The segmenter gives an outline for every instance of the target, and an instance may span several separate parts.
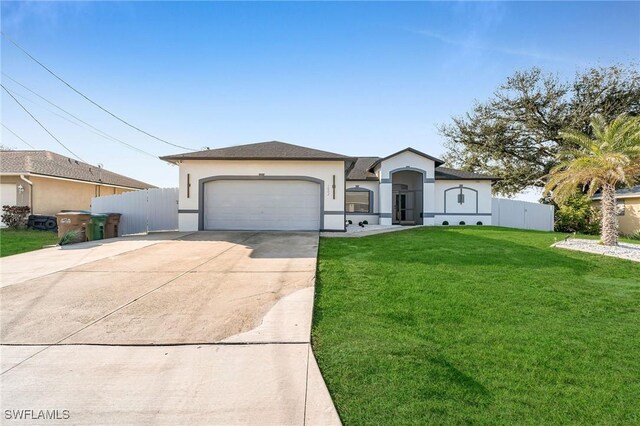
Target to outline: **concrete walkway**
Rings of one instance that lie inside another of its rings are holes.
[[[311,424],[326,425],[341,424],[309,346],[318,237],[317,233],[237,233],[199,233],[116,241],[99,246],[86,247],[84,256],[55,249],[33,253],[34,261],[43,262],[49,257],[55,258],[42,272],[24,270],[29,256],[3,264],[2,309],[0,313],[1,337],[1,409],[6,410],[68,410],[72,424]],[[4,281],[4,265],[32,276],[27,280],[12,277],[7,285]]]
[[[409,226],[397,225],[367,225],[363,227],[358,227],[360,226],[352,224],[347,227],[346,232],[322,232],[320,236],[330,238],[357,238],[380,234],[413,229],[420,227],[424,227],[426,225],[413,225]]]

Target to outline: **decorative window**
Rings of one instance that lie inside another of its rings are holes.
[[[465,199],[465,195],[461,192],[461,193],[457,195],[457,200],[458,204],[464,204]]]
[[[371,191],[358,191],[348,190],[346,194],[346,213],[371,213],[370,207],[371,205]]]
[[[625,201],[623,200],[617,200],[616,207],[616,214],[619,216],[624,216],[625,212]]]

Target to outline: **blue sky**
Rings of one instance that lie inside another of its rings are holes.
[[[640,2],[548,2],[326,3],[99,2],[2,2],[2,29],[38,59],[101,104],[145,130],[177,144],[197,148],[218,147],[269,140],[278,140],[351,155],[386,155],[409,145],[436,156],[445,152],[436,126],[470,110],[475,99],[484,100],[513,72],[536,65],[565,78],[588,66],[640,61]],[[45,103],[3,76],[2,83],[24,97],[17,98],[70,148],[86,161],[161,186],[177,186],[177,168],[103,139],[52,114],[44,107]],[[138,133],[117,122],[70,91],[3,39],[1,71],[104,131],[153,154],[162,155],[181,151]],[[3,92],[2,97],[2,122],[36,147],[65,153]],[[22,149],[27,147],[3,129],[2,144]]]

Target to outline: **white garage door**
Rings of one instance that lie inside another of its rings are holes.
[[[1,201],[0,207],[6,205],[12,205],[12,206],[17,204],[16,184],[8,184],[4,183],[0,185],[0,203]],[[0,227],[6,226],[0,220]]]
[[[280,180],[220,180],[206,183],[204,193],[204,229],[214,230],[320,230],[320,184],[308,181]]]

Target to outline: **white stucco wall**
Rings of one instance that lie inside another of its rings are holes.
[[[347,213],[346,218],[356,224],[364,220],[367,220],[369,224],[379,224],[379,182],[375,181],[350,181],[352,180],[346,182],[346,189],[358,187],[367,189],[373,192],[373,210],[371,214],[359,214]]]
[[[408,151],[399,154],[391,158],[385,160],[379,165],[382,179],[390,178],[389,172],[393,170],[408,167],[412,167],[421,169],[427,172],[427,178],[434,178],[434,173],[435,165],[434,161]]]
[[[460,221],[464,221],[467,225],[472,224],[476,224],[479,220],[485,225],[491,225],[491,182],[487,180],[437,180],[435,184],[435,224],[441,225],[443,221],[447,221],[452,225],[457,225]],[[460,187],[465,197],[464,203],[460,205],[457,201],[457,197],[460,192]]]
[[[426,181],[423,186],[423,225],[441,225],[443,221],[447,221],[451,224],[458,224],[461,220],[468,224],[474,224],[480,221],[485,225],[491,224],[491,182],[487,180],[442,180],[434,181],[435,165],[434,161],[411,152],[407,151],[385,160],[374,170],[381,180],[377,202],[380,214],[380,224],[389,225],[393,222],[388,216],[392,210],[392,184],[388,182],[392,177],[390,173],[395,170],[407,168],[424,170],[426,174]],[[464,204],[459,204],[457,196],[460,192],[460,185],[462,185],[462,192],[465,196]],[[445,196],[446,198],[446,212],[445,209]]]
[[[434,161],[409,151],[405,151],[380,163],[375,170],[381,181],[379,190],[380,194],[379,200],[380,224],[387,225],[391,225],[392,221],[391,217],[383,217],[392,213],[392,184],[386,181],[392,178],[390,173],[395,170],[407,168],[409,171],[411,168],[423,170],[427,176],[423,177],[429,180],[434,179],[435,162]],[[423,194],[422,209],[426,212],[430,212],[434,210],[434,194],[435,188],[433,182],[425,182],[423,188]],[[427,217],[423,217],[423,223],[427,225],[433,224],[433,218]]]
[[[274,176],[303,176],[319,179],[324,182],[323,204],[324,202],[323,226],[325,230],[344,230],[344,194],[345,188],[344,161],[290,161],[282,160],[278,161],[254,160],[184,160],[178,164],[180,169],[179,174],[179,227],[180,231],[193,231],[198,230],[199,186],[200,179],[216,176],[226,175],[237,176],[258,176],[263,173],[265,177]],[[191,182],[189,197],[187,197],[187,174]],[[335,174],[335,195],[332,187]]]

